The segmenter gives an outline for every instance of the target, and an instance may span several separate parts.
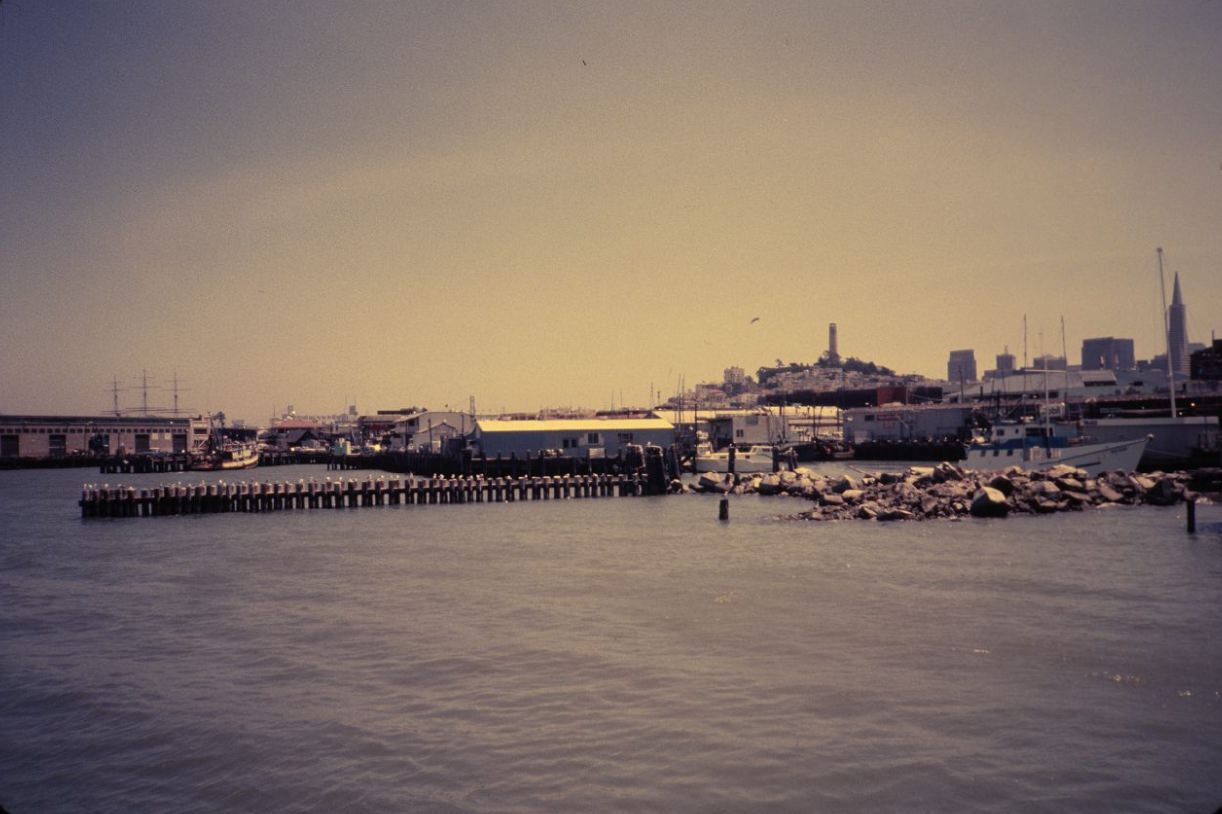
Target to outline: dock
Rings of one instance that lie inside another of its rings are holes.
[[[501,477],[487,478],[482,476],[330,479],[289,482],[248,481],[161,485],[153,488],[85,486],[79,502],[82,518],[124,518],[203,514],[348,509],[387,506],[498,503],[589,498],[633,497],[667,492],[646,475],[636,472],[629,474]]]

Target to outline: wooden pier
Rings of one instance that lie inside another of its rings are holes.
[[[504,477],[466,476],[462,477],[333,479],[290,482],[223,482],[161,485],[153,488],[85,486],[79,502],[82,518],[118,518],[223,513],[290,511],[322,509],[350,509],[380,506],[497,503],[585,498],[630,497],[654,493],[646,476],[640,473],[625,474]]]

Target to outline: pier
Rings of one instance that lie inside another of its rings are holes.
[[[153,488],[85,486],[79,502],[83,518],[125,518],[200,514],[287,511],[326,509],[350,509],[379,506],[496,503],[592,498],[631,497],[667,492],[641,472],[625,474],[501,477],[463,476],[459,477],[335,479],[286,482],[223,482],[161,485]]]

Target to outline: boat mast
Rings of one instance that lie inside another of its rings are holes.
[[[1155,249],[1157,254],[1164,327],[1164,334],[1166,342],[1166,362],[1169,386],[1171,418],[1175,418],[1177,414],[1175,391],[1174,373],[1171,361],[1171,342],[1169,318],[1169,312],[1167,307],[1163,266],[1163,250],[1160,246]]]

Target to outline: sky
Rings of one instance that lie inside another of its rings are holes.
[[[420,406],[488,411],[638,405],[701,381],[721,381],[723,368],[815,361],[827,349],[828,323],[838,323],[839,352],[912,373],[944,377],[949,350],[972,347],[982,371],[1007,347],[1022,361],[1026,316],[1028,356],[1067,351],[1076,364],[1084,337],[1133,337],[1139,359],[1163,352],[1157,248],[1164,247],[1167,292],[1179,272],[1194,342],[1222,327],[1222,0],[950,0],[576,3],[265,0],[0,0],[0,413],[93,413],[111,409],[117,380],[121,408],[141,405],[147,375],[149,407],[170,407],[175,377],[181,406],[262,423],[291,404],[304,415]]]

